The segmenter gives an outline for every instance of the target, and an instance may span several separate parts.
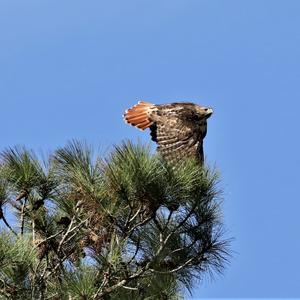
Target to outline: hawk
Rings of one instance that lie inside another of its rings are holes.
[[[193,103],[188,102],[164,104],[158,105],[142,101],[139,101],[138,104],[127,110],[123,116],[125,122],[143,130],[150,128],[152,140],[158,144],[157,150],[168,163],[176,163],[188,157],[194,157],[202,164],[204,160],[203,145],[203,139],[205,138],[207,130],[207,119],[211,116],[213,112],[212,108],[200,106]]]

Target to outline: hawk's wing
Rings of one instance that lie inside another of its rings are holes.
[[[152,139],[153,141],[157,142],[158,146],[157,150],[168,162],[175,163],[181,161],[182,159],[192,157],[198,159],[202,162],[203,160],[203,138],[200,131],[198,130],[197,126],[193,126],[177,118],[168,118],[166,119],[162,117],[156,122],[150,126]]]

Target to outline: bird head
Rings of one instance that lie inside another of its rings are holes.
[[[199,115],[203,118],[208,119],[213,113],[213,109],[209,107],[199,106],[197,106],[197,111]]]

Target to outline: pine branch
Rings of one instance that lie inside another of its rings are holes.
[[[57,249],[57,253],[60,253],[62,247],[69,234],[73,232],[73,231],[77,229],[86,222],[87,222],[88,218],[81,222],[77,225],[73,227],[74,222],[75,223],[77,216],[78,211],[79,213],[80,205],[83,203],[79,202],[78,202],[76,206],[76,209],[73,217],[72,218],[67,230],[65,234],[63,235],[61,240],[60,241]]]
[[[17,236],[17,234],[10,225],[6,219],[6,218],[2,212],[1,213],[2,217],[0,218],[2,219],[4,223],[13,234]]]
[[[101,293],[101,289],[96,292],[93,298],[94,299],[100,298],[104,296],[109,294],[120,287],[122,287],[127,283],[132,280],[140,277],[145,271],[149,269],[149,263],[139,271],[133,274],[127,278],[122,280],[110,287],[105,289]]]
[[[65,229],[63,229],[54,234],[41,241],[35,245],[35,248],[37,248],[41,245],[47,242],[48,241],[49,241],[54,238],[61,234]]]
[[[153,216],[150,216],[146,218],[140,222],[135,225],[128,231],[127,236],[130,237],[131,235],[137,228],[142,226],[149,222],[149,221],[153,219]]]
[[[21,231],[21,235],[23,235],[24,231],[25,214],[25,209],[27,198],[25,198],[23,203],[21,207],[21,212],[20,212],[21,214],[20,221],[21,227],[20,225]]]

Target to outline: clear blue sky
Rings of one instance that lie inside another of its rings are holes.
[[[126,138],[148,142],[149,135],[124,124],[121,116],[124,110],[141,99],[156,103],[188,100],[211,106],[216,110],[209,122],[205,150],[209,163],[216,164],[222,173],[222,182],[225,192],[224,217],[229,235],[235,237],[232,247],[236,253],[222,277],[217,277],[215,281],[206,280],[196,288],[193,298],[202,297],[300,297],[300,238],[299,234],[300,222],[299,176],[300,156],[299,126],[300,92],[300,0],[112,0],[106,1],[2,0],[0,4],[0,93],[1,113],[0,122],[1,134],[0,149],[17,144],[23,144],[38,151],[46,152],[63,145],[72,138],[85,139],[92,144],[106,149]]]

